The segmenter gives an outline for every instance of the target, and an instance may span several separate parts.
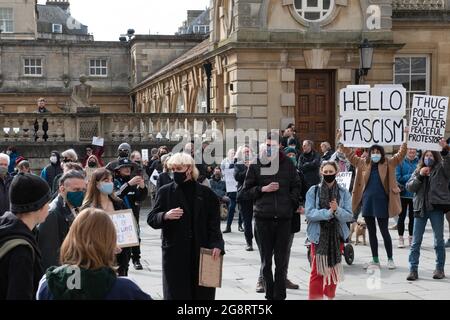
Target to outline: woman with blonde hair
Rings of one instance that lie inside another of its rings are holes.
[[[94,171],[88,184],[86,194],[81,209],[91,208],[95,208],[103,210],[107,212],[112,212],[126,209],[123,201],[116,196],[113,191],[114,189],[112,173],[108,170],[104,168],[101,168]],[[119,276],[128,276],[128,269],[131,252],[131,248],[124,248],[117,256],[117,261],[119,265],[118,272]]]
[[[40,283],[37,295],[37,300],[151,300],[150,296],[142,291],[134,282],[127,278],[118,278],[115,271],[116,232],[113,222],[105,211],[93,208],[89,208],[84,210],[78,215],[62,245],[60,255],[62,266],[49,268]]]
[[[187,153],[177,153],[171,157],[167,164],[174,175],[174,181],[158,190],[155,206],[148,216],[147,222],[153,229],[162,229],[162,262],[164,299],[173,300],[211,300],[215,298],[215,288],[208,288],[200,286],[198,276],[200,253],[200,248],[207,248],[212,250],[213,259],[217,259],[224,251],[224,243],[220,229],[220,217],[219,200],[211,189],[197,182],[199,173],[195,165],[194,159]]]
[[[88,182],[89,182],[92,175],[94,171],[101,167],[98,159],[95,155],[92,155],[88,157],[84,170],[86,174],[86,178]]]

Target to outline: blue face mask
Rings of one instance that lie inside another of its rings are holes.
[[[78,191],[76,192],[67,192],[67,197],[66,195],[67,200],[73,207],[77,208],[81,207],[81,206],[83,202],[84,196],[85,195],[83,191]]]
[[[372,154],[371,157],[372,162],[377,163],[379,163],[382,157],[381,154]]]
[[[106,182],[102,182],[104,183],[100,183],[99,187],[98,185],[98,190],[102,193],[107,195],[111,195],[113,193],[114,185],[112,182],[108,183]]]
[[[424,158],[424,164],[428,167],[432,167],[434,164],[434,159],[432,158]]]

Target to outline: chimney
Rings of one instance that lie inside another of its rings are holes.
[[[57,6],[61,8],[65,11],[67,12],[69,9],[70,5],[69,0],[53,0],[49,1],[49,0],[46,3],[46,5],[51,6]]]

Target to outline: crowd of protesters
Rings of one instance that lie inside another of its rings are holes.
[[[251,145],[241,145],[228,151],[226,157],[214,164],[207,164],[203,155],[209,146],[205,141],[199,149],[192,142],[185,145],[181,152],[174,153],[166,146],[152,149],[148,160],[126,142],[119,145],[116,159],[106,164],[103,159],[103,147],[87,146],[81,159],[73,149],[50,152],[48,163],[37,176],[31,172],[30,163],[12,146],[0,155],[0,299],[35,299],[43,300],[76,299],[152,299],[127,277],[130,261],[136,270],[142,270],[139,225],[142,204],[148,197],[153,205],[146,213],[149,227],[162,230],[162,276],[164,300],[215,299],[215,289],[199,286],[199,266],[200,248],[210,248],[215,260],[226,253],[223,234],[232,233],[236,213],[245,251],[253,251],[256,243],[261,264],[255,290],[270,300],[286,300],[287,289],[299,289],[299,285],[288,279],[289,262],[295,235],[301,228],[301,214],[305,217],[307,241],[310,245],[311,265],[309,299],[335,298],[337,284],[343,279],[342,256],[344,244],[349,241],[350,225],[362,216],[368,228],[372,257],[364,268],[381,267],[378,250],[377,224],[384,241],[388,269],[395,269],[393,243],[389,229],[389,219],[397,216],[398,248],[410,247],[408,281],[417,281],[420,251],[425,227],[429,218],[433,229],[436,257],[435,280],[444,278],[445,253],[444,216],[450,209],[450,158],[448,142],[441,140],[442,152],[422,150],[421,154],[403,144],[395,155],[389,157],[382,146],[374,145],[367,149],[351,149],[339,142],[333,151],[332,143],[325,141],[316,144],[309,140],[301,141],[292,123],[281,134],[270,132],[265,142],[253,150]],[[127,209],[132,211],[138,227],[139,246],[117,249],[113,222],[106,214]],[[73,267],[80,271],[83,290],[67,288],[65,284]],[[352,172],[350,188],[345,188],[336,182],[339,172]],[[220,231],[221,217],[226,221],[225,229]],[[406,219],[408,235],[407,244],[405,240]],[[342,137],[338,130],[337,141]],[[271,171],[276,162],[277,168]]]

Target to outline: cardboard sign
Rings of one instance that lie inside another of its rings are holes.
[[[150,178],[150,182],[155,186],[157,185],[157,181],[159,176],[159,172],[155,169],[152,174]]]
[[[93,145],[103,147],[104,145],[104,138],[97,137],[93,137],[92,144]]]
[[[336,182],[342,187],[348,190],[350,190],[351,181],[353,174],[352,172],[340,172],[336,177]]]
[[[224,172],[224,177],[226,184],[226,192],[229,193],[233,192],[237,192],[237,182],[234,177],[234,169],[225,169]]]
[[[222,283],[223,256],[224,255],[220,255],[219,259],[214,260],[212,256],[212,250],[210,249],[201,248],[200,251],[199,276],[199,286],[214,288],[220,288]]]
[[[410,129],[408,136],[408,148],[437,151],[441,151],[442,147],[438,143],[445,135],[449,98],[447,97],[420,95],[414,95],[411,112]]]
[[[384,146],[390,146],[401,145],[404,140],[404,130],[406,126],[406,120],[401,117],[380,118],[379,117],[342,117],[340,120],[340,127],[342,134],[342,138],[341,142],[347,147],[367,147],[376,144]]]
[[[120,248],[125,248],[137,246],[139,245],[138,230],[137,226],[132,210],[122,210],[108,213],[113,222],[116,229],[117,239],[117,246]]]
[[[149,156],[148,149],[142,149],[142,153],[141,151],[142,156],[142,160],[145,161],[149,161]]]

